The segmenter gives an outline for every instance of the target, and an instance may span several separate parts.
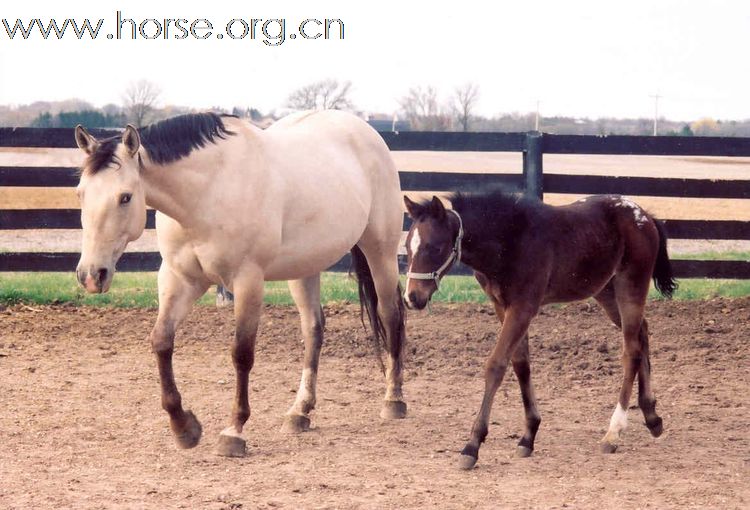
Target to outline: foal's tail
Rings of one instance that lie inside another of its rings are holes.
[[[660,293],[667,298],[671,298],[678,285],[674,277],[667,250],[667,236],[662,222],[655,220],[659,236],[659,244],[656,262],[653,273],[653,278],[655,286]]]
[[[383,363],[382,354],[383,347],[386,347],[386,333],[385,328],[377,312],[378,298],[370,268],[365,256],[359,247],[355,245],[351,250],[352,260],[353,266],[358,284],[358,290],[361,309],[361,319],[364,327],[364,315],[366,311],[369,322],[373,332],[372,341],[382,371],[385,373],[385,367]]]

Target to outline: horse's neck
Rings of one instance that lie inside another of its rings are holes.
[[[207,171],[190,164],[186,159],[166,166],[146,165],[142,171],[142,177],[147,205],[163,213],[184,225],[188,225],[201,218],[198,212],[208,194],[213,178]]]

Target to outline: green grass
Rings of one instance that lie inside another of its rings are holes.
[[[680,254],[673,257],[686,260],[750,260],[750,252],[746,251],[728,251],[724,252],[704,252],[685,254]]]
[[[73,273],[0,273],[0,304],[53,304],[70,303],[78,305],[125,307],[156,307],[157,303],[156,273],[118,273],[114,278],[111,289],[107,294],[91,295],[84,292],[77,283]],[[679,281],[680,287],[675,295],[675,299],[685,300],[708,299],[719,296],[728,297],[750,296],[750,281],[740,280],[720,280],[691,279]],[[453,302],[484,303],[487,299],[472,276],[449,276],[442,281],[439,292],[432,299],[437,302]],[[322,279],[322,298],[324,303],[358,301],[356,282],[346,274],[324,273]],[[269,304],[286,305],[293,304],[285,282],[267,282],[264,300]],[[198,303],[211,306],[215,300],[213,288]],[[659,295],[652,289],[649,298],[660,299]]]

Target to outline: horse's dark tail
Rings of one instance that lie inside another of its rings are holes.
[[[674,277],[671,263],[668,256],[667,247],[667,236],[662,222],[655,220],[659,236],[659,244],[657,257],[653,273],[653,279],[656,288],[664,297],[671,298],[678,285]]]
[[[368,320],[373,332],[372,339],[374,348],[382,371],[385,373],[385,368],[382,357],[382,351],[386,344],[386,333],[385,328],[377,312],[378,298],[369,265],[364,254],[359,247],[355,245],[351,250],[352,262],[355,274],[358,284],[358,290],[361,309],[361,319],[364,327],[364,314],[367,313]]]

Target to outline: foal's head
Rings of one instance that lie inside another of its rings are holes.
[[[407,280],[404,299],[409,308],[423,309],[437,290],[440,280],[460,257],[460,247],[463,231],[460,217],[452,211],[447,211],[439,198],[433,196],[431,201],[417,204],[405,196],[404,200],[407,211],[413,222],[406,239],[406,246],[408,261]]]
[[[79,125],[74,132],[77,144],[87,155],[81,173],[80,181],[76,191],[81,204],[81,219],[83,230],[83,238],[81,256],[77,269],[78,280],[90,294],[106,292],[110,286],[116,263],[128,243],[140,237],[145,227],[146,215],[145,196],[140,177],[140,138],[136,129],[128,124],[122,136],[98,140]]]

